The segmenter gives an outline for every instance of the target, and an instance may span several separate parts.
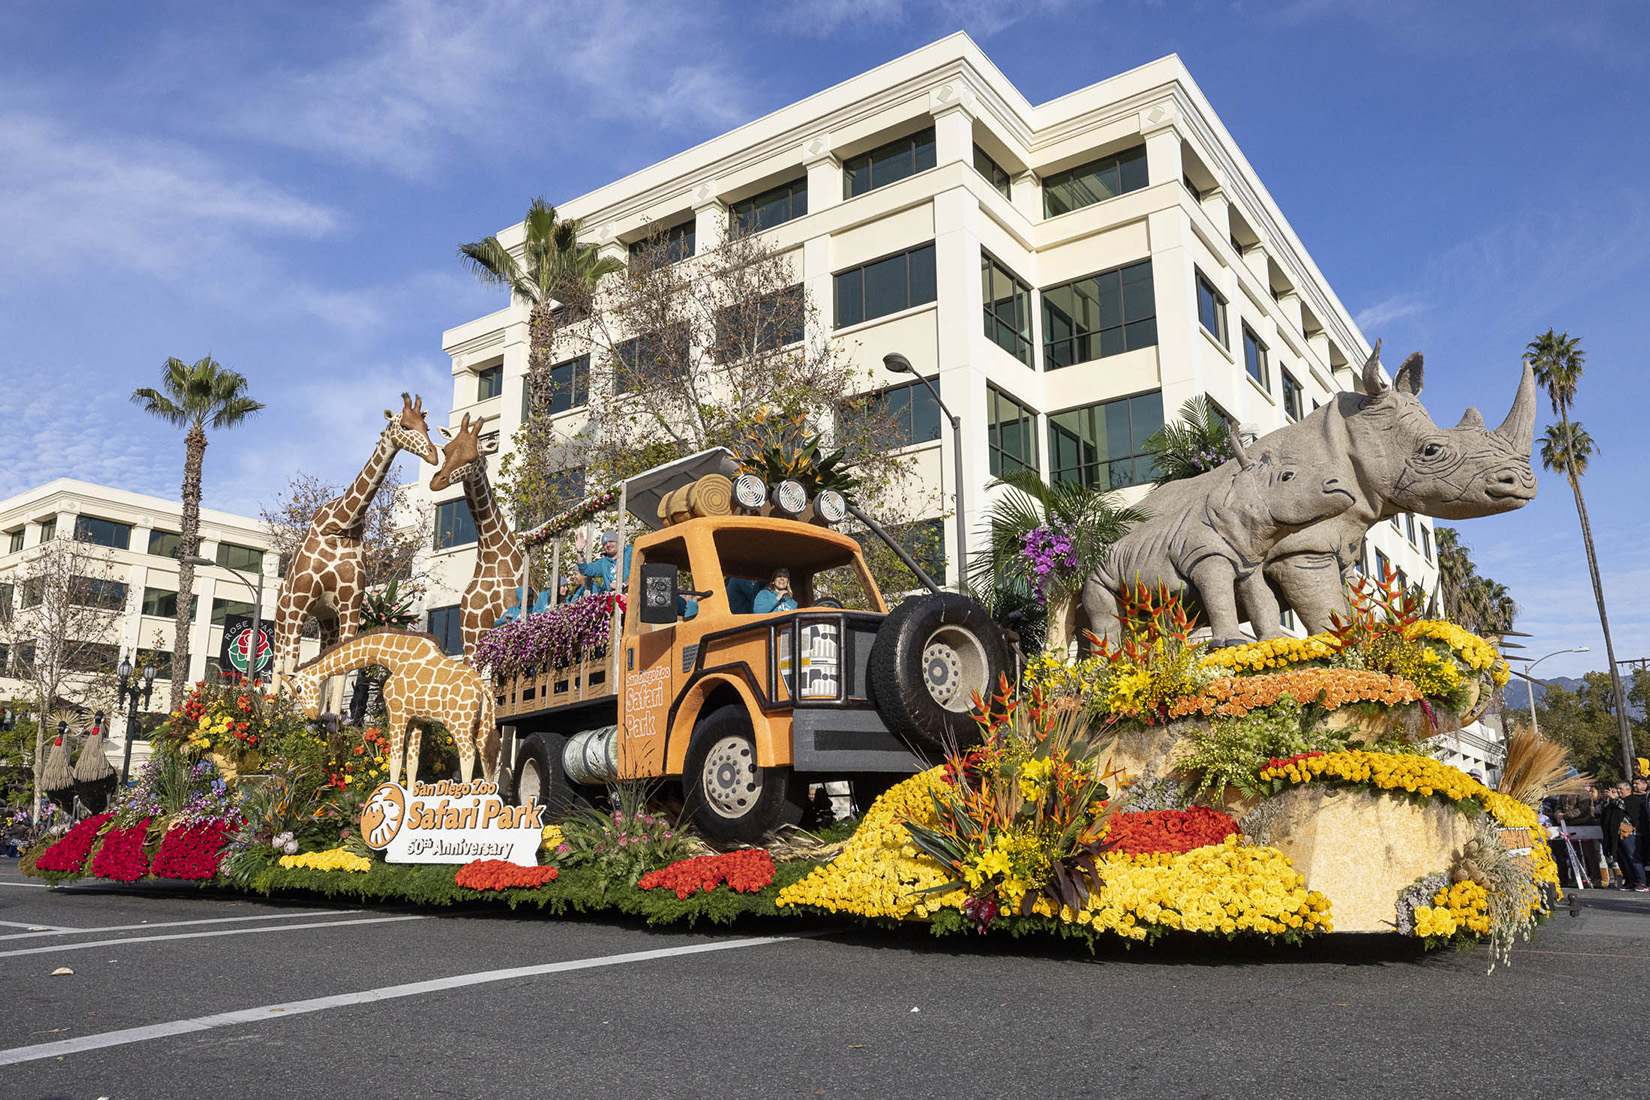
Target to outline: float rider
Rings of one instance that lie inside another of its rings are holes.
[[[576,565],[577,572],[585,578],[584,584],[568,602],[574,602],[587,596],[620,590],[617,531],[609,529],[601,534],[601,555],[591,561]],[[575,534],[574,549],[582,556],[587,545],[583,530]],[[622,570],[627,581],[630,567],[631,548],[626,546]]]
[[[792,611],[797,609],[798,605],[791,590],[789,569],[781,567],[774,572],[770,581],[755,597],[753,608],[754,614],[764,614],[777,611]]]

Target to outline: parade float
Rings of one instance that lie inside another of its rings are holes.
[[[1506,511],[1530,500],[1534,390],[1528,368],[1506,423],[1489,430],[1475,410],[1441,430],[1418,403],[1422,365],[1412,356],[1389,385],[1372,355],[1356,392],[1259,441],[1233,440],[1233,461],[1157,491],[1164,506],[1127,534],[1081,594],[1090,627],[1081,648],[1014,656],[1001,629],[968,597],[940,591],[906,558],[928,588],[888,608],[855,540],[832,529],[848,514],[879,535],[871,519],[806,470],[770,486],[754,466],[715,450],[637,476],[519,537],[495,516],[477,422],[450,434],[437,480],[463,483],[479,529],[497,535],[465,597],[465,658],[445,657],[417,632],[377,629],[344,637],[305,667],[287,662],[274,690],[198,685],[136,784],[23,865],[49,881],[150,876],[263,893],[287,891],[432,904],[495,901],[557,913],[609,911],[660,921],[785,916],[923,926],[937,933],[1047,933],[1094,942],[1196,937],[1292,942],[1329,933],[1394,933],[1432,944],[1490,940],[1498,959],[1554,905],[1558,878],[1526,786],[1514,796],[1437,762],[1432,739],[1476,719],[1508,674],[1493,642],[1429,617],[1399,583],[1353,570],[1367,527],[1403,510],[1455,518]],[[526,590],[534,553],[549,552],[558,579],[568,530],[614,514],[610,564],[628,583],[567,603],[555,580],[538,600]],[[386,669],[384,729],[317,722],[324,681],[367,664]],[[860,816],[803,832],[791,823],[844,780]],[[381,443],[418,451],[422,418],[410,400]],[[751,599],[782,564],[794,582],[788,600],[760,613]],[[1287,603],[1314,632],[1298,639],[1276,626]]]

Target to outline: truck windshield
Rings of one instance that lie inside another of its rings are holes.
[[[795,599],[801,607],[816,606],[819,599],[831,598],[850,608],[875,608],[857,567],[854,551],[802,532],[734,528],[718,531],[713,539],[728,588],[730,613],[752,614],[750,604],[758,590],[768,584],[777,568],[789,569]]]

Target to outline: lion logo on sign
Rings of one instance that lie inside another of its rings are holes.
[[[386,783],[380,785],[372,794],[363,808],[360,818],[360,833],[370,848],[381,850],[388,846],[400,829],[405,816],[405,798],[399,785]]]

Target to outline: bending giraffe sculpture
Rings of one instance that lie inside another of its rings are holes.
[[[462,646],[467,659],[471,659],[482,634],[493,627],[507,608],[516,602],[516,593],[524,574],[525,556],[520,543],[505,518],[489,483],[485,457],[497,448],[496,440],[484,446],[479,439],[484,417],[473,420],[467,413],[456,433],[444,427],[438,429],[449,441],[442,447],[444,460],[429,484],[432,492],[442,492],[455,481],[461,482],[479,539],[474,574],[460,601]]]
[[[407,450],[435,466],[439,460],[429,436],[421,399],[403,393],[403,408],[398,416],[385,409],[386,425],[371,456],[345,493],[324,505],[313,518],[303,544],[288,565],[276,603],[274,654],[274,670],[287,673],[296,665],[304,622],[312,614],[318,619],[323,650],[357,633],[365,587],[363,542],[367,512],[399,451]]]
[[[390,670],[382,690],[386,712],[385,725],[390,747],[389,782],[400,782],[404,754],[408,787],[416,780],[422,725],[438,721],[453,734],[460,760],[460,779],[469,782],[479,754],[485,779],[494,782],[500,744],[494,723],[494,697],[481,676],[463,663],[443,653],[433,635],[381,627],[355,635],[300,666],[290,677],[275,674],[275,689],[287,688],[310,719],[319,717],[320,686],[331,677],[376,664]]]

